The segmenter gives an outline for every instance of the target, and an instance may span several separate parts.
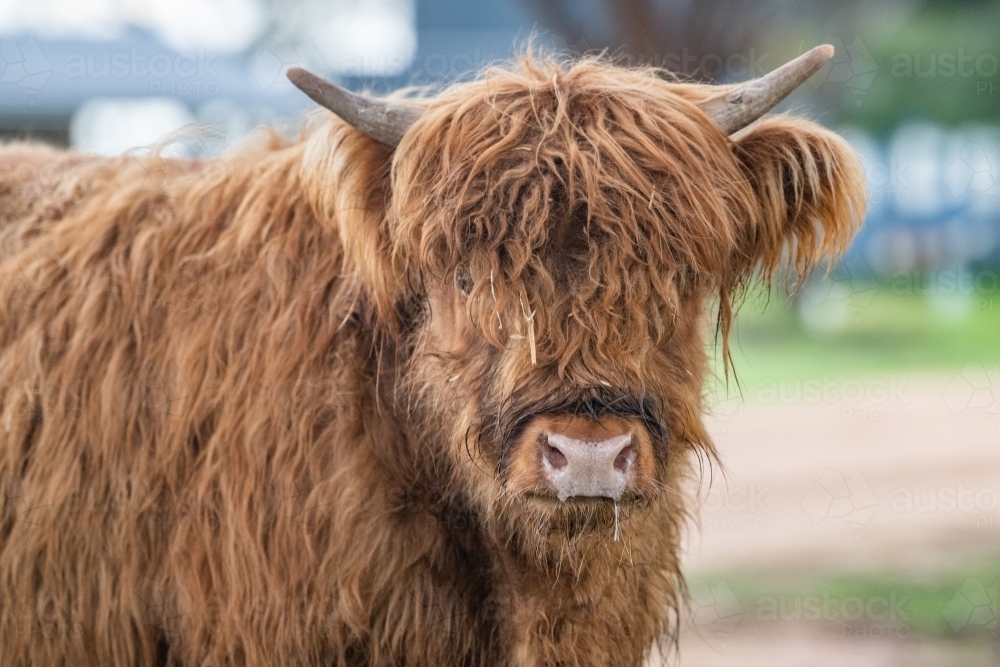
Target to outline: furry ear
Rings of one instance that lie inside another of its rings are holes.
[[[789,265],[799,279],[825,256],[835,259],[846,250],[860,226],[865,212],[866,189],[863,169],[853,149],[840,137],[813,122],[784,116],[777,116],[762,120],[734,137],[735,153],[756,197],[758,214],[740,233],[734,262],[735,282],[744,285],[759,266],[765,279],[769,279],[787,255]]]
[[[352,129],[345,123],[337,119],[317,128],[307,142],[302,171],[306,193],[317,216],[338,228],[344,260],[344,279],[353,282],[350,289],[353,312],[363,311],[391,328],[395,327],[395,305],[403,287],[401,282],[402,270],[394,265],[389,238],[388,212],[391,196],[391,175],[392,149]]]

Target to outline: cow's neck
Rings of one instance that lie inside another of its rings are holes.
[[[674,596],[678,588],[675,563],[660,561],[672,553],[664,545],[640,543],[644,536],[657,534],[643,527],[644,523],[662,521],[661,508],[654,507],[634,520],[627,542],[614,542],[611,535],[589,535],[570,544],[554,538],[547,550],[498,534],[492,535],[489,553],[494,555],[493,585],[498,607],[515,638],[512,663],[518,665],[564,664],[595,665],[638,665],[655,641],[661,640],[672,630],[671,615],[676,603]],[[510,545],[518,543],[522,548],[512,549]]]

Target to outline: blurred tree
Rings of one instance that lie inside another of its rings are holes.
[[[813,0],[587,0],[519,0],[531,8],[542,26],[563,39],[570,50],[579,53],[604,49],[629,61],[660,66],[693,80],[727,82],[761,75],[812,45],[832,41],[838,52],[833,64],[814,81],[813,94],[835,115],[826,122],[847,122],[878,131],[886,130],[911,117],[951,124],[1000,121],[1000,73],[996,70],[1000,51],[1000,0],[843,0],[836,2]]]
[[[864,33],[872,59],[879,67],[877,83],[868,90],[859,104],[847,105],[843,110],[843,120],[880,132],[887,132],[904,120],[927,120],[946,125],[981,123],[997,124],[1000,119],[1000,3],[995,0],[967,0],[955,2],[928,0],[890,30],[870,26]]]

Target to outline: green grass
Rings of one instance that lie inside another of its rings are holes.
[[[781,288],[775,288],[770,295],[759,293],[751,295],[741,308],[731,340],[733,362],[740,382],[751,386],[763,379],[855,378],[901,371],[953,371],[971,362],[990,368],[1000,363],[1000,293],[970,295],[956,305],[969,311],[957,318],[942,311],[954,305],[945,298],[937,304],[925,295],[890,283],[870,283],[851,287],[853,292],[832,307],[847,315],[843,328],[834,333],[809,333],[801,323],[797,307]],[[831,301],[821,299],[810,300],[829,310]],[[716,369],[722,369],[716,352]],[[798,299],[808,299],[808,293]]]
[[[723,581],[732,593],[749,623],[786,622],[805,622],[841,631],[845,628],[880,626],[885,633],[909,634],[942,639],[988,639],[996,636],[997,592],[1000,579],[1000,557],[932,575],[908,576],[897,573],[844,574],[786,573],[745,573],[708,579],[712,582]],[[980,610],[970,616],[972,605],[980,605]]]

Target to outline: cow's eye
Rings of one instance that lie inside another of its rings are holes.
[[[457,285],[463,296],[466,297],[471,293],[474,283],[470,275],[465,272],[459,272],[456,278]]]

